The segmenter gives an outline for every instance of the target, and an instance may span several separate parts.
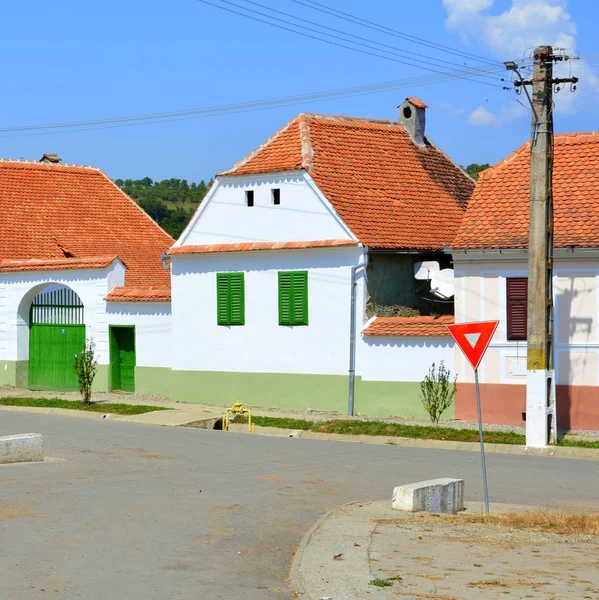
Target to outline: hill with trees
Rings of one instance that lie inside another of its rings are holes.
[[[127,179],[116,179],[115,184],[138,203],[140,207],[174,238],[178,238],[194,212],[204,198],[212,182],[206,184],[203,180],[198,183],[189,183],[184,179],[171,178],[160,181],[153,181],[150,177],[137,180]]]
[[[479,173],[490,167],[489,163],[480,164],[472,163],[466,167],[462,167],[474,180],[478,180],[479,176]]]

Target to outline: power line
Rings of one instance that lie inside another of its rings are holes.
[[[408,50],[359,36],[334,28],[300,17],[278,10],[252,0],[242,0],[245,2],[298,21],[311,24],[326,30],[341,34],[347,37],[353,38],[390,49],[399,51],[403,54],[390,53],[395,55],[402,56],[405,54],[426,59],[425,64],[431,64],[430,61],[434,61],[438,63],[442,63],[454,67],[463,68],[464,65]],[[490,76],[489,72],[477,67],[467,67],[475,71],[481,71],[480,77],[490,78],[495,80],[498,78]],[[226,2],[232,4],[234,3]]]
[[[220,105],[209,107],[102,119],[0,128],[0,137],[19,137],[37,135],[47,135],[72,131],[87,131],[125,127],[148,124],[195,119],[230,114],[283,107],[301,103],[310,103],[340,98],[355,97],[405,88],[446,82],[454,79],[452,74],[444,75],[427,75],[359,86],[329,90],[240,103]]]
[[[480,60],[496,66],[502,63],[481,56],[463,51],[418,37],[379,24],[333,8],[312,0],[293,0],[293,2],[347,21],[404,39],[423,45],[466,58]]]
[[[213,3],[206,0],[197,0],[200,2],[244,17],[256,21],[306,37],[318,40],[333,45],[390,61],[418,68],[445,75],[449,73],[434,68],[422,66],[373,52],[356,48],[335,42],[328,39],[305,33],[268,21],[219,5]],[[494,87],[501,88],[504,86],[473,79],[473,76],[461,75],[454,74],[453,77],[459,78]],[[234,4],[225,0],[221,1],[247,11],[253,12],[274,20],[281,21],[282,20]],[[310,28],[296,25],[292,27],[300,27],[307,30],[314,31]],[[322,35],[326,35],[321,32],[316,32]],[[348,42],[356,44],[356,42]],[[467,70],[471,73],[471,69]]]

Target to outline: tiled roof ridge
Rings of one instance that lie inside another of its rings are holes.
[[[366,336],[385,337],[401,336],[399,337],[449,337],[450,335],[446,325],[452,324],[455,320],[453,315],[424,316],[420,315],[419,316],[405,317],[396,316],[388,317],[377,316],[367,322],[361,333]]]
[[[308,120],[308,118],[305,113],[301,113],[298,117],[300,135],[302,158],[302,162],[301,164],[302,168],[309,172],[311,169],[313,164],[314,152],[310,138],[310,126]]]
[[[384,119],[379,119],[367,117],[359,117],[340,115],[317,113],[302,113],[302,115],[309,119],[325,120],[332,121],[341,121],[365,123],[397,126],[398,128],[405,129],[403,125],[398,120]]]
[[[426,141],[430,146],[433,149],[440,153],[468,180],[474,183],[476,183],[474,179],[455,161],[441,148],[434,143],[428,136],[424,136]]]
[[[108,180],[111,185],[123,196],[147,219],[151,222],[153,226],[157,227],[174,242],[175,241],[155,220],[150,217],[148,213],[127,194],[101,169],[96,169],[104,178]],[[166,253],[168,246],[164,250]]]
[[[530,140],[527,140],[509,155],[479,173],[479,180],[480,180],[490,173],[508,164],[524,152],[527,151],[530,146]],[[587,131],[585,132],[574,132],[558,133],[554,134],[554,137],[557,142],[580,138],[581,139],[586,138],[595,139],[595,141],[599,141],[599,131]]]
[[[220,175],[225,175],[233,173],[247,163],[279,137],[297,121],[302,115],[300,114],[289,121],[282,127],[278,130],[264,142],[248,154],[241,160],[236,163],[229,169],[220,173]]]
[[[38,160],[25,159],[3,158],[0,157],[0,164],[15,164],[35,166],[43,168],[78,168],[102,172],[101,169],[95,166],[71,163],[59,163],[41,162]]]

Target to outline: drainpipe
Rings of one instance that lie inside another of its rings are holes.
[[[351,267],[350,309],[350,340],[349,347],[350,351],[349,362],[349,382],[348,405],[348,416],[354,416],[355,369],[356,355],[356,301],[357,271],[360,269],[366,269],[368,262],[368,249],[364,247],[363,261],[362,263]]]

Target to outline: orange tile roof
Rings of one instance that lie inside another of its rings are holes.
[[[2,231],[0,237],[0,261],[51,261],[55,260],[70,261],[117,255],[126,266],[125,286],[129,288],[154,286],[168,289],[170,285],[170,273],[162,267],[160,254],[171,246],[174,241],[101,171],[92,167],[10,160],[0,160],[0,213],[2,217]]]
[[[223,252],[246,252],[272,250],[284,250],[303,249],[327,247],[340,247],[355,246],[359,243],[352,240],[326,239],[328,240],[324,240],[289,242],[258,242],[238,243],[182,246],[173,248],[169,251],[169,255],[205,254]]]
[[[114,256],[104,256],[100,257],[91,257],[78,259],[74,258],[53,259],[7,260],[0,260],[0,272],[42,271],[51,270],[62,270],[83,269],[106,268],[118,257]]]
[[[222,176],[259,174],[303,169],[308,172],[341,217],[362,243],[374,248],[440,249],[453,240],[474,185],[469,176],[428,140],[425,147],[415,145],[400,122],[302,113]]]
[[[411,103],[418,108],[422,108],[424,109],[428,108],[428,105],[423,102],[420,98],[414,97],[408,97],[407,100]]]
[[[137,288],[129,289],[125,287],[115,287],[105,298],[106,301],[117,302],[170,302],[171,298],[170,288],[155,288],[151,287],[145,288]]]
[[[446,325],[454,323],[454,315],[444,315],[437,317],[428,316],[406,317],[376,317],[363,331],[363,335],[374,336],[410,336],[449,337],[450,335]]]
[[[527,142],[504,160],[482,173],[478,182],[456,238],[448,246],[457,249],[491,249],[528,248],[529,214],[530,146]],[[599,247],[599,133],[585,133],[559,134],[555,136],[553,185],[554,207],[554,245],[559,248],[576,247]]]

